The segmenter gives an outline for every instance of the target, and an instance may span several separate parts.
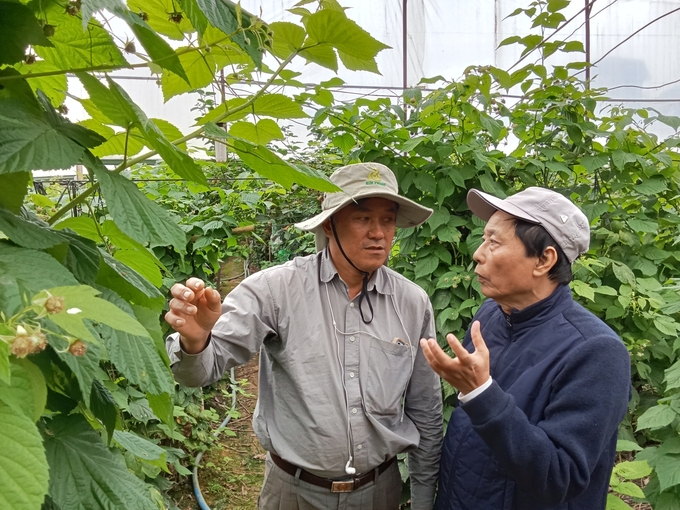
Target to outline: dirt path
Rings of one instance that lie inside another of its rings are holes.
[[[257,508],[257,500],[264,476],[265,454],[253,432],[251,422],[257,398],[258,354],[251,361],[235,369],[235,378],[240,387],[237,396],[236,410],[239,414],[231,419],[226,429],[221,432],[216,441],[204,455],[198,471],[199,481],[204,499],[212,510],[253,510]],[[182,510],[197,510],[199,507],[194,496],[190,477],[186,477],[185,481],[177,492],[181,493],[180,497],[175,496],[177,507]],[[222,420],[231,407],[231,396],[216,394],[207,400],[205,405],[216,410]]]

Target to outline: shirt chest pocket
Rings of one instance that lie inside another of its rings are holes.
[[[412,348],[408,344],[404,345],[374,339],[371,339],[368,351],[368,359],[364,368],[365,378],[363,397],[367,413],[378,415],[397,415],[401,406],[401,398],[410,377],[412,362],[414,354],[410,352]]]

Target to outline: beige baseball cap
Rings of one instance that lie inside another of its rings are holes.
[[[570,263],[582,254],[588,251],[590,239],[590,229],[588,220],[584,213],[568,199],[559,193],[545,188],[537,187],[530,187],[505,199],[501,199],[494,196],[475,189],[468,190],[467,203],[473,214],[486,221],[498,210],[528,222],[542,225],[564,252]]]
[[[324,222],[341,209],[353,202],[367,198],[385,198],[393,201],[399,205],[396,220],[396,227],[405,228],[417,226],[425,222],[432,214],[432,209],[423,206],[398,194],[398,184],[394,174],[387,166],[377,163],[358,163],[339,168],[330,176],[330,180],[341,188],[343,192],[325,193],[322,204],[322,212],[311,218],[295,224],[298,229],[314,232],[317,252],[323,249],[328,245],[328,239],[322,228]]]

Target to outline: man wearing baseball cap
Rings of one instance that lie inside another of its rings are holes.
[[[590,236],[588,219],[572,202],[560,194],[544,188],[531,187],[503,200],[474,189],[466,197],[471,212],[486,222],[482,243],[474,254],[475,272],[486,300],[479,309],[461,345],[453,335],[446,336],[456,358],[448,357],[432,338],[420,340],[426,357],[433,369],[458,390],[458,402],[449,423],[444,441],[436,510],[604,510],[615,455],[618,426],[625,415],[630,394],[630,360],[625,346],[610,328],[572,299],[569,286],[572,261],[588,250]]]
[[[345,509],[350,510],[398,510],[401,494],[401,479],[395,455],[407,451],[413,510],[430,510],[433,506],[442,439],[442,410],[440,380],[426,362],[418,339],[435,335],[433,311],[425,291],[385,266],[396,228],[417,226],[427,220],[433,211],[399,195],[395,174],[382,164],[364,163],[341,167],[330,178],[344,191],[325,194],[321,213],[296,226],[315,233],[317,253],[250,275],[220,303],[220,295],[195,277],[173,287],[167,322],[178,332],[168,338],[167,346],[176,380],[191,386],[202,386],[217,380],[230,367],[247,362],[256,352],[260,352],[259,393],[252,426],[262,446],[268,451],[259,508],[267,510]]]

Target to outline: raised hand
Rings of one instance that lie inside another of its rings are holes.
[[[427,361],[434,371],[462,393],[467,394],[487,382],[490,376],[489,352],[481,333],[481,327],[479,321],[475,321],[472,325],[471,330],[472,341],[476,351],[469,353],[453,334],[448,334],[446,338],[456,357],[452,359],[442,350],[435,339],[421,339],[420,343]]]
[[[215,289],[206,288],[204,282],[197,278],[191,278],[187,280],[186,285],[176,284],[171,288],[172,299],[169,304],[170,310],[165,314],[165,319],[175,331],[180,332],[180,338],[184,351],[191,354],[200,352],[204,349],[211,331],[221,314],[221,299],[219,294]]]

